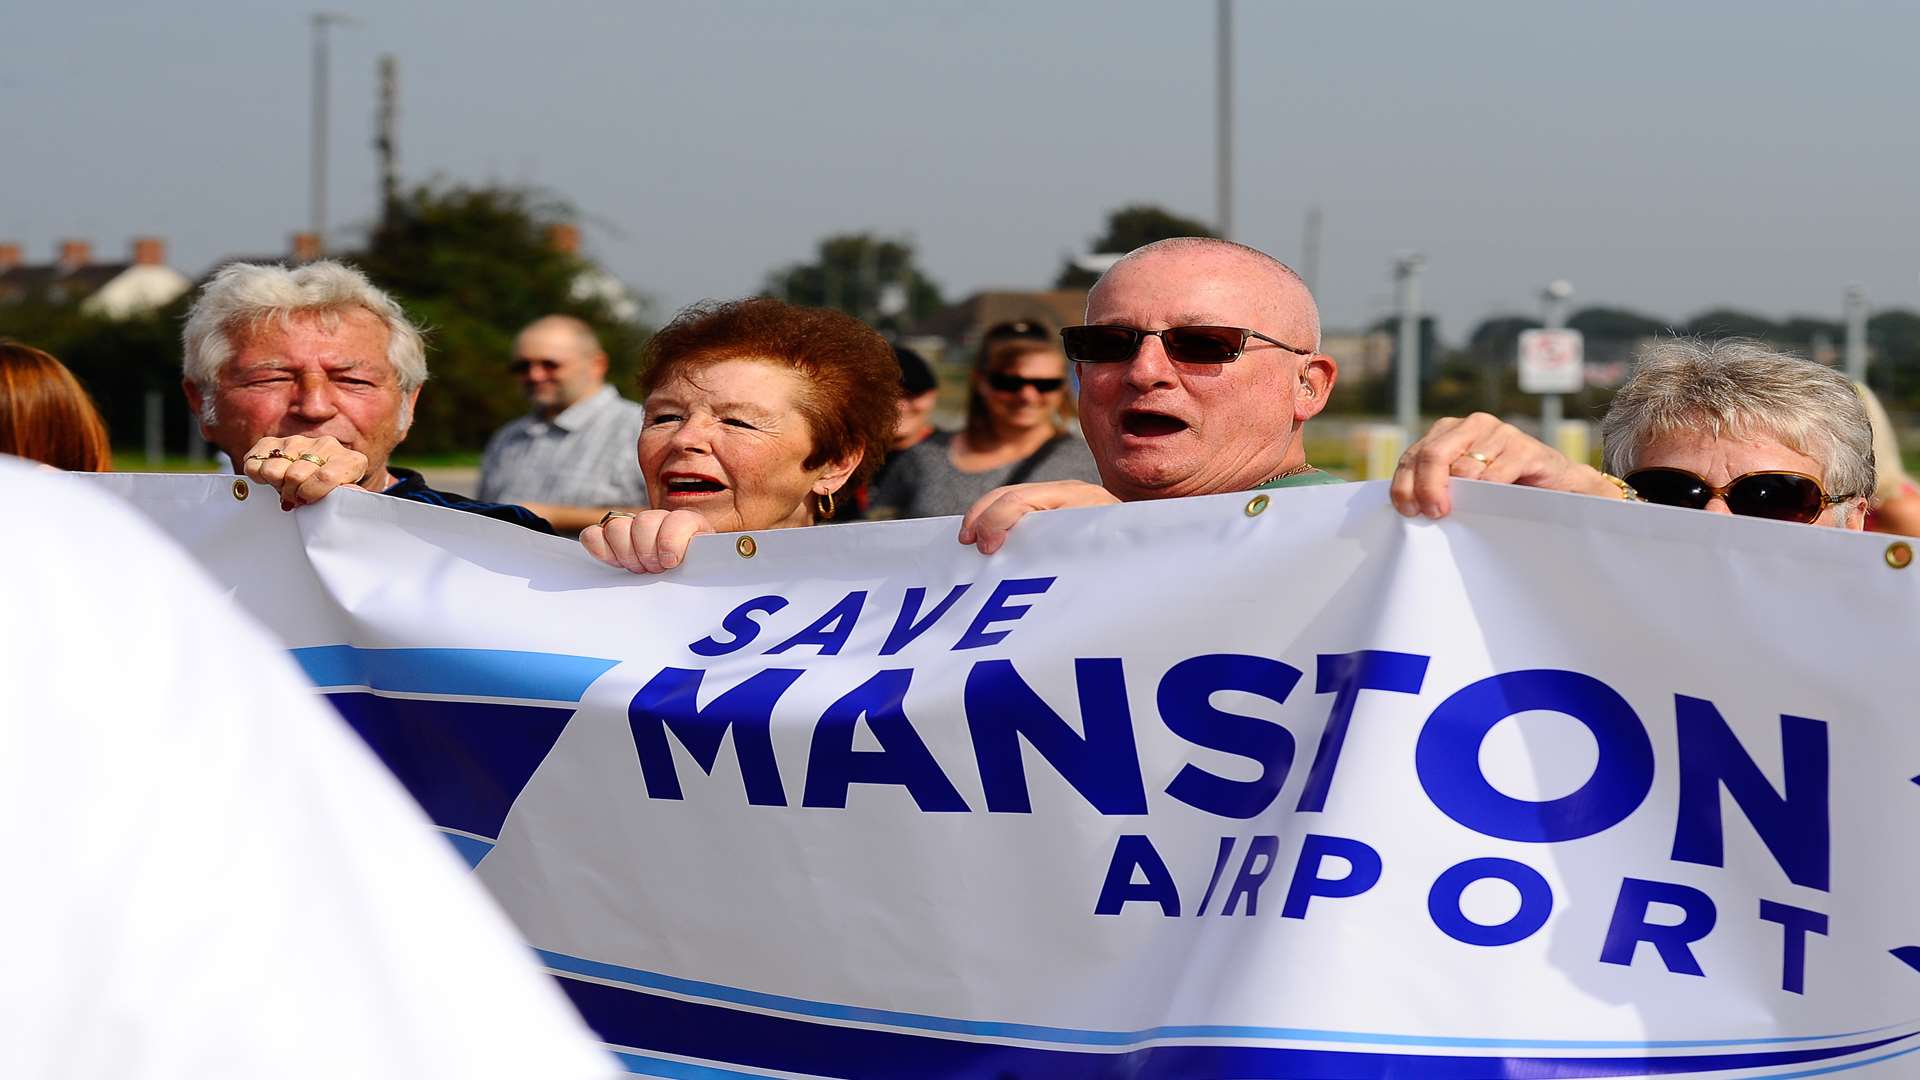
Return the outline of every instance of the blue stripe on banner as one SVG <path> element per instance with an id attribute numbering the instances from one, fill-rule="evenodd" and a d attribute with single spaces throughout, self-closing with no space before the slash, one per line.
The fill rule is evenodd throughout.
<path id="1" fill-rule="evenodd" d="M 442 648 L 372 649 L 341 645 L 293 649 L 293 656 L 317 687 L 362 686 L 397 692 L 577 702 L 587 687 L 619 661 L 607 659 L 523 651 Z"/>
<path id="2" fill-rule="evenodd" d="M 489 838 L 496 838 L 511 806 L 557 741 L 574 711 L 571 706 L 541 706 L 382 697 L 363 691 L 328 694 L 328 700 L 383 761 L 438 826 Z"/>
<path id="3" fill-rule="evenodd" d="M 443 830 L 442 834 L 466 861 L 471 869 L 476 869 L 496 845 L 481 839 Z"/>
<path id="4" fill-rule="evenodd" d="M 1063 1077 L 1132 1080 L 1215 1077 L 1281 1080 L 1480 1080 L 1489 1077 L 1532 1080 L 1665 1076 L 1776 1068 L 1842 1059 L 1916 1037 L 1912 1034 L 1826 1048 L 1660 1056 L 1568 1057 L 1438 1054 L 1229 1045 L 1162 1045 L 1118 1052 L 1041 1048 L 840 1026 L 740 1010 L 559 976 L 560 984 L 587 1022 L 609 1043 L 746 1067 L 816 1074 L 860 1080 L 900 1077 Z"/>
<path id="5" fill-rule="evenodd" d="M 1812 1077 L 1831 1075 L 1856 1069 L 1909 1055 L 1920 1051 L 1920 1047 L 1916 1047 L 1855 1062 L 1796 1072 L 1773 1074 L 1770 1080 L 1805 1080 Z"/>
<path id="6" fill-rule="evenodd" d="M 637 1075 L 673 1078 L 677 1080 L 758 1080 L 764 1080 L 763 1074 L 753 1074 L 710 1066 L 686 1063 L 661 1058 L 615 1051 L 614 1056 L 619 1059 L 629 1073 Z"/>
<path id="7" fill-rule="evenodd" d="M 1255 1039 L 1430 1047 L 1577 1050 L 1635 1050 L 1698 1049 L 1817 1042 L 1899 1033 L 1904 1038 L 1920 1021 L 1824 1035 L 1767 1037 L 1744 1039 L 1650 1041 L 1518 1039 L 1427 1036 L 1230 1025 L 1171 1025 L 1132 1031 L 1096 1030 L 967 1020 L 814 1001 L 644 971 L 544 950 L 535 950 L 547 966 L 557 972 L 585 975 L 688 996 L 827 1019 L 918 1029 L 931 1032 L 1042 1042 L 1121 1047 L 1168 1039 Z"/>

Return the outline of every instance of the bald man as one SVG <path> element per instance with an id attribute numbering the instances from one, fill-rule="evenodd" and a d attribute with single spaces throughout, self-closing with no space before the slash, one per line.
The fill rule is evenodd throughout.
<path id="1" fill-rule="evenodd" d="M 608 360 L 591 328 L 579 319 L 555 314 L 535 321 L 518 334 L 510 369 L 533 408 L 530 413 L 507 424 L 490 438 L 483 457 L 479 489 L 483 500 L 517 503 L 534 510 L 561 532 L 576 533 L 597 522 L 610 510 L 636 511 L 647 506 L 645 485 L 638 466 L 636 447 L 645 412 L 641 405 L 624 399 L 606 381 Z"/>
<path id="2" fill-rule="evenodd" d="M 1323 409 L 1338 373 L 1334 359 L 1318 353 L 1320 332 L 1317 306 L 1303 281 L 1289 267 L 1250 247 L 1212 238 L 1177 238 L 1150 244 L 1125 255 L 1101 277 L 1088 295 L 1087 325 L 1061 331 L 1068 356 L 1078 364 L 1080 423 L 1101 475 L 1101 485 L 1072 481 L 1016 485 L 989 492 L 964 516 L 959 538 L 988 554 L 998 549 L 1017 519 L 1036 510 L 1339 482 L 1308 463 L 1301 435 L 1303 424 Z"/>

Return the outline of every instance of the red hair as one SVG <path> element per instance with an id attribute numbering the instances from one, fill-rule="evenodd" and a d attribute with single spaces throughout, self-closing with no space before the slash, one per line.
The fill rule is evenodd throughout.
<path id="1" fill-rule="evenodd" d="M 91 398 L 70 371 L 53 356 L 41 350 L 11 341 L 0 340 L 0 452 L 38 461 L 62 470 L 100 472 L 111 469 L 111 450 L 104 424 Z"/>
<path id="2" fill-rule="evenodd" d="M 849 315 L 834 310 L 798 307 L 769 297 L 699 303 L 682 311 L 650 339 L 643 351 L 639 388 L 644 398 L 679 372 L 728 360 L 748 359 L 786 367 L 804 376 L 806 390 L 797 405 L 809 428 L 814 450 L 803 465 L 810 469 L 861 450 L 861 460 L 848 481 L 848 491 L 865 481 L 880 466 L 896 423 L 901 392 L 899 369 L 890 344 L 873 329 Z"/>

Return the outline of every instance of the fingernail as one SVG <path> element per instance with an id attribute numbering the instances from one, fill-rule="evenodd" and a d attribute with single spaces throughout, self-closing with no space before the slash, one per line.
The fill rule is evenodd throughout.
<path id="1" fill-rule="evenodd" d="M 662 566 L 668 568 L 676 566 L 679 560 L 678 557 L 670 554 L 663 554 L 660 559 Z"/>
<path id="2" fill-rule="evenodd" d="M 290 511 L 294 508 L 293 504 L 285 500 L 282 500 L 280 506 L 283 511 Z"/>

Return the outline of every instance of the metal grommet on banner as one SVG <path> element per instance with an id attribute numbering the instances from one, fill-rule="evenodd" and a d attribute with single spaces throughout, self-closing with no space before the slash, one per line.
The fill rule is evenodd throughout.
<path id="1" fill-rule="evenodd" d="M 1914 556 L 1912 547 L 1907 541 L 1896 541 L 1888 545 L 1884 555 L 1885 561 L 1888 566 L 1895 569 L 1904 569 L 1913 563 Z"/>
<path id="2" fill-rule="evenodd" d="M 1245 505 L 1245 514 L 1250 517 L 1257 516 L 1265 511 L 1270 504 L 1270 497 L 1264 494 L 1259 494 L 1252 499 Z"/>
<path id="3" fill-rule="evenodd" d="M 249 486 L 247 482 L 244 478 L 237 478 L 233 481 L 232 488 L 232 493 L 234 498 L 238 501 L 244 501 L 248 498 L 249 492 Z"/>
<path id="4" fill-rule="evenodd" d="M 757 552 L 757 545 L 752 536 L 741 536 L 736 542 L 736 552 L 743 558 L 752 558 Z"/>

